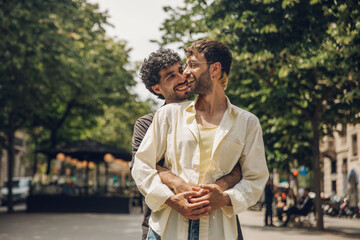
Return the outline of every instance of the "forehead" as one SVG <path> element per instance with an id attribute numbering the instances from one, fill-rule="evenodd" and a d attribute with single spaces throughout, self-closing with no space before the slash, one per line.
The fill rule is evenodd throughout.
<path id="1" fill-rule="evenodd" d="M 181 64 L 179 63 L 175 63 L 172 65 L 167 67 L 162 69 L 163 70 L 160 70 L 159 74 L 161 79 L 163 78 L 167 78 L 165 77 L 173 72 L 178 71 L 179 71 L 179 67 L 181 67 Z"/>
<path id="2" fill-rule="evenodd" d="M 204 58 L 204 54 L 202 53 L 198 53 L 193 55 L 192 55 L 187 58 L 187 62 L 193 61 L 196 62 L 207 62 L 205 56 Z"/>

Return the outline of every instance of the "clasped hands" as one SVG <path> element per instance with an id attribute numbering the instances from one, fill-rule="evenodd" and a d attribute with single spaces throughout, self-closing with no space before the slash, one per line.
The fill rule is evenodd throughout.
<path id="1" fill-rule="evenodd" d="M 224 206 L 231 205 L 230 197 L 216 184 L 204 184 L 197 186 L 193 186 L 187 183 L 174 189 L 175 195 L 171 196 L 166 202 L 166 204 L 173 208 L 185 217 L 193 220 L 198 219 L 204 216 L 208 216 L 210 212 L 215 210 Z"/>

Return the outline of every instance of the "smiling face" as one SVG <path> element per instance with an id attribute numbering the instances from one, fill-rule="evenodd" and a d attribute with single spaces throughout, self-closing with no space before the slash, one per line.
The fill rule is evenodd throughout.
<path id="1" fill-rule="evenodd" d="M 184 73 L 185 76 L 187 81 L 194 83 L 193 92 L 198 94 L 201 95 L 205 95 L 211 92 L 213 87 L 213 83 L 211 79 L 209 68 L 210 68 L 210 64 L 209 62 L 208 64 L 203 54 L 198 54 L 190 56 L 189 56 L 186 62 L 187 66 Z"/>
<path id="2" fill-rule="evenodd" d="M 160 78 L 160 82 L 152 86 L 153 91 L 158 94 L 161 94 L 165 99 L 166 103 L 180 102 L 185 100 L 191 96 L 192 91 L 193 82 L 189 82 L 184 78 L 183 73 L 183 66 L 179 63 L 175 63 L 175 64 L 163 69 L 159 72 Z"/>

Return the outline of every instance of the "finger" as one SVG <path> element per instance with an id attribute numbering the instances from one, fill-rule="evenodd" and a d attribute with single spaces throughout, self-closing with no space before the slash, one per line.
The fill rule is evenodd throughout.
<path id="1" fill-rule="evenodd" d="M 211 209 L 211 207 L 207 206 L 205 207 L 193 210 L 189 215 L 196 217 L 207 216 L 209 213 Z"/>
<path id="2" fill-rule="evenodd" d="M 190 198 L 187 200 L 191 203 L 196 203 L 200 202 L 209 201 L 209 196 L 207 195 L 203 195 L 205 196 L 195 197 Z"/>
<path id="3" fill-rule="evenodd" d="M 193 186 L 192 189 L 194 191 L 200 191 L 203 189 L 197 186 Z"/>
<path id="4" fill-rule="evenodd" d="M 191 198 L 198 198 L 204 196 L 205 196 L 205 195 L 210 193 L 210 191 L 206 189 L 201 189 L 196 196 L 192 196 L 188 198 L 190 199 Z"/>
<path id="5" fill-rule="evenodd" d="M 209 206 L 207 207 L 206 207 L 199 209 L 194 210 L 189 213 L 184 217 L 186 217 L 190 219 L 198 219 L 204 216 L 209 216 L 211 209 Z"/>
<path id="6" fill-rule="evenodd" d="M 203 189 L 205 189 L 211 191 L 215 189 L 216 188 L 212 185 L 202 184 L 199 186 Z"/>
<path id="7" fill-rule="evenodd" d="M 198 196 L 199 194 L 199 192 L 195 191 L 187 191 L 179 194 L 181 195 L 185 198 L 188 198 L 194 196 Z"/>
<path id="8" fill-rule="evenodd" d="M 204 201 L 192 203 L 188 203 L 190 204 L 188 206 L 191 211 L 196 209 L 200 209 L 206 207 L 210 202 L 208 200 L 204 200 Z"/>

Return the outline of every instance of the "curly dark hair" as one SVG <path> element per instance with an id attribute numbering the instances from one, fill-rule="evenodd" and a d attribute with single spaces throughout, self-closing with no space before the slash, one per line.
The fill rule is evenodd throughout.
<path id="1" fill-rule="evenodd" d="M 179 54 L 174 51 L 170 49 L 160 49 L 156 52 L 152 52 L 149 56 L 148 59 L 144 59 L 144 62 L 140 70 L 140 74 L 142 81 L 145 85 L 147 89 L 155 95 L 157 95 L 161 100 L 165 98 L 160 94 L 155 93 L 151 87 L 160 82 L 160 77 L 159 72 L 163 69 L 167 68 L 177 63 L 182 63 Z"/>

